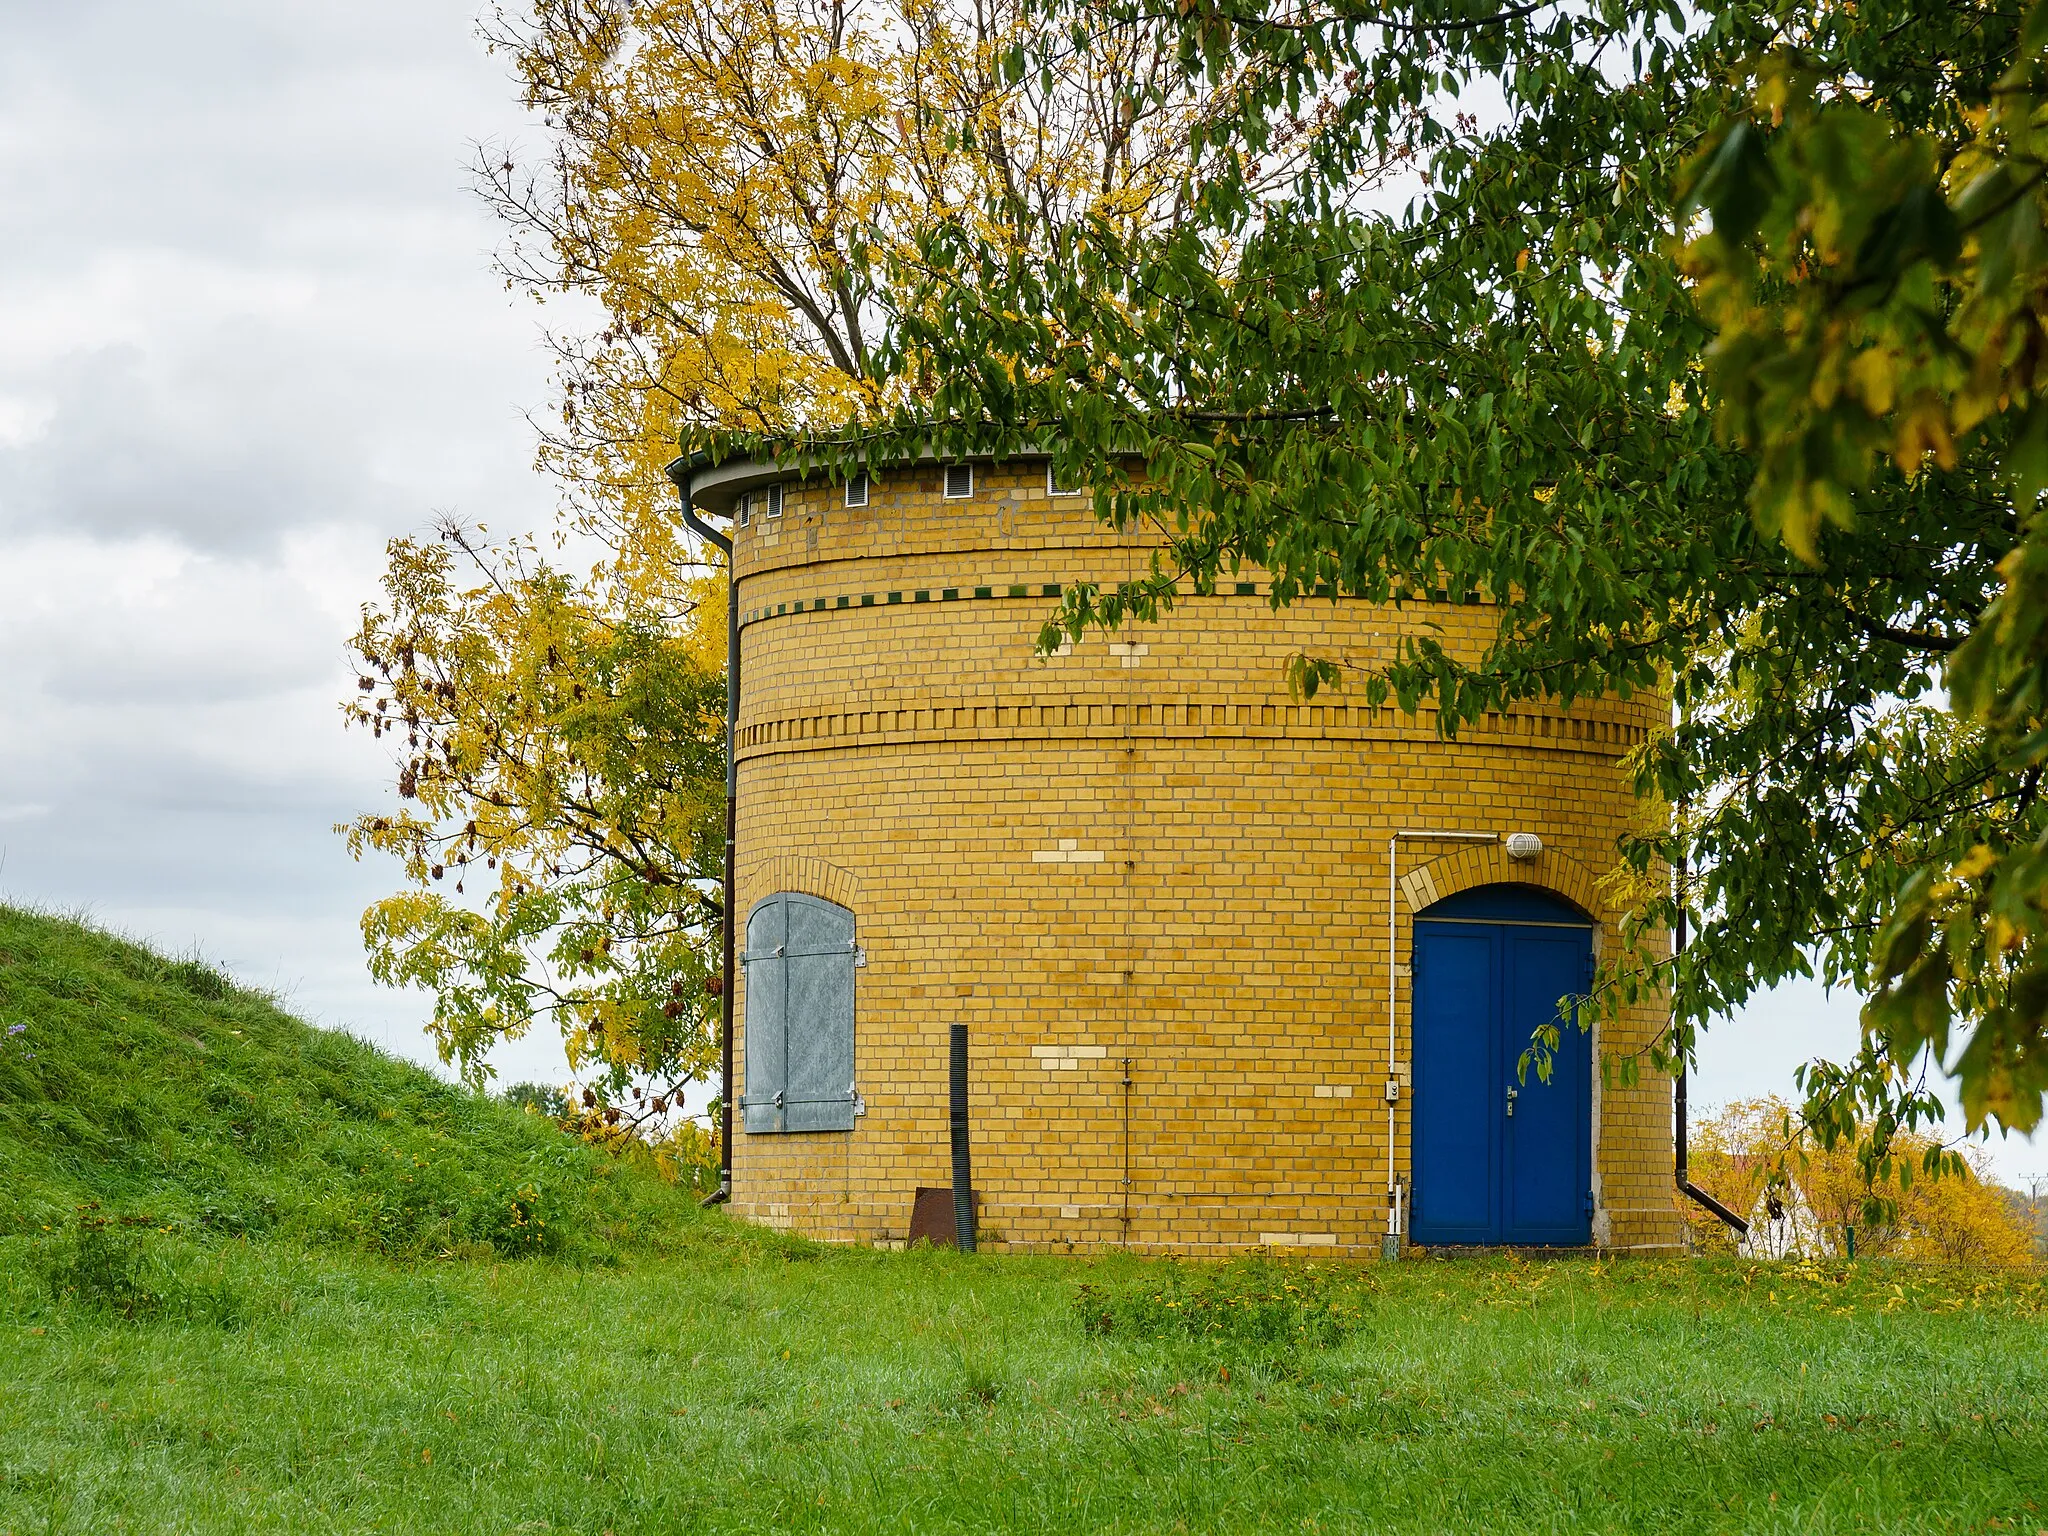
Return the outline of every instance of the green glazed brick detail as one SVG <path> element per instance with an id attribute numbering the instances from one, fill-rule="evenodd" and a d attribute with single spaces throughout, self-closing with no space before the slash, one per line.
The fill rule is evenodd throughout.
<path id="1" fill-rule="evenodd" d="M 879 593 L 844 594 L 828 597 L 802 598 L 741 612 L 742 626 L 791 613 L 821 612 L 897 604 L 1014 598 L 1060 598 L 1065 590 L 1063 583 L 978 585 L 971 588 L 951 587 Z M 1466 590 L 1454 595 L 1440 588 L 1433 592 L 1412 592 L 1404 589 L 1394 591 L 1389 598 L 1396 605 L 1409 602 L 1476 604 L 1482 600 L 1476 591 Z M 1249 580 L 1218 584 L 1213 595 L 1260 596 L 1260 584 Z M 1306 590 L 1309 596 L 1337 599 L 1343 596 L 1328 584 L 1317 584 Z"/>

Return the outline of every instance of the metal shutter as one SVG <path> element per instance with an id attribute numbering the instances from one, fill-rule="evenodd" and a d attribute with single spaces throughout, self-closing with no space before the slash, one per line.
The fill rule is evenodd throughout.
<path id="1" fill-rule="evenodd" d="M 853 913 L 841 907 L 800 893 L 777 893 L 756 904 L 747 924 L 746 1003 L 743 1027 L 746 1090 L 741 1104 L 747 1132 L 852 1130 L 854 1117 L 854 976 L 856 957 Z"/>

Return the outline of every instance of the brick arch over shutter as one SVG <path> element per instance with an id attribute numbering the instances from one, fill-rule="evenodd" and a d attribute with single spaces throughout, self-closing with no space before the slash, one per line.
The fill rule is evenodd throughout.
<path id="1" fill-rule="evenodd" d="M 1568 855 L 1548 847 L 1532 861 L 1511 860 L 1502 844 L 1475 844 L 1458 848 L 1411 870 L 1398 884 L 1411 915 L 1472 887 L 1496 884 L 1520 884 L 1536 887 L 1563 897 L 1605 925 L 1609 916 L 1608 904 L 1601 898 L 1592 871 Z"/>
<path id="2" fill-rule="evenodd" d="M 859 910 L 859 880 L 852 872 L 822 858 L 782 854 L 748 865 L 741 873 L 741 889 L 754 892 L 797 892 L 814 896 L 852 910 Z"/>

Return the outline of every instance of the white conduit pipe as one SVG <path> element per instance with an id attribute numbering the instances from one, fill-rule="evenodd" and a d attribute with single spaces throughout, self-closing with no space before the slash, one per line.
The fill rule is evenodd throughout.
<path id="1" fill-rule="evenodd" d="M 1398 830 L 1390 836 L 1388 847 L 1388 918 L 1387 937 L 1388 983 L 1387 991 L 1388 1077 L 1386 1092 L 1388 1136 L 1387 1237 L 1398 1242 L 1405 1226 L 1397 1175 L 1397 1108 L 1400 1092 L 1397 1052 L 1397 958 L 1398 846 L 1404 841 L 1498 844 L 1501 836 L 1495 832 L 1428 830 Z"/>

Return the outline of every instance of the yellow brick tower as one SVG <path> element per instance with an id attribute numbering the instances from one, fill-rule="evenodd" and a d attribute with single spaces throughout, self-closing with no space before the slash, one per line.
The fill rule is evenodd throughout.
<path id="1" fill-rule="evenodd" d="M 696 471 L 693 505 L 732 520 L 741 656 L 735 887 L 744 932 L 731 1198 L 736 1214 L 831 1241 L 903 1242 L 918 1187 L 948 1185 L 948 1030 L 969 1027 L 974 1171 L 983 1247 L 1051 1251 L 1105 1247 L 1210 1255 L 1262 1246 L 1377 1255 L 1391 1226 L 1407 1231 L 1416 1066 L 1411 965 L 1419 912 L 1472 912 L 1471 935 L 1494 909 L 1458 900 L 1536 890 L 1562 914 L 1535 937 L 1581 922 L 1595 948 L 1616 938 L 1598 885 L 1635 805 L 1618 760 L 1664 717 L 1657 697 L 1515 711 L 1441 742 L 1431 722 L 1335 692 L 1306 704 L 1287 694 L 1286 659 L 1304 651 L 1372 665 L 1417 626 L 1477 645 L 1492 614 L 1431 592 L 1399 605 L 1308 598 L 1275 612 L 1263 577 L 1181 600 L 1160 622 L 1035 655 L 1036 635 L 1070 582 L 1110 583 L 1146 570 L 1152 546 L 1099 524 L 1087 494 L 1062 494 L 1042 461 L 904 466 L 846 483 L 747 462 Z M 1603 1084 L 1597 1061 L 1639 1051 L 1664 1022 L 1646 1006 L 1595 1038 L 1583 1123 L 1587 1241 L 1620 1248 L 1675 1244 L 1670 1083 L 1647 1070 L 1630 1086 Z M 1420 1187 L 1416 1217 L 1450 1209 L 1449 1172 Z"/>

